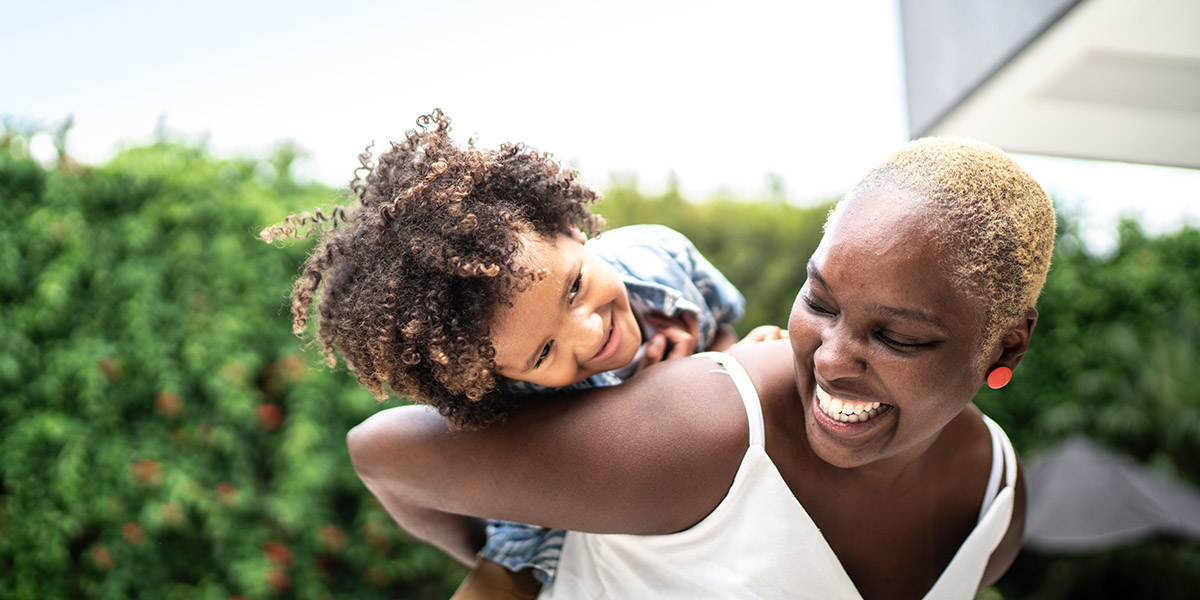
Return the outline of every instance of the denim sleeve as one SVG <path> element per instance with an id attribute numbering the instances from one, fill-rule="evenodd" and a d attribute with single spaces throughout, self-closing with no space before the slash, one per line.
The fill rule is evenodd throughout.
<path id="1" fill-rule="evenodd" d="M 611 230 L 588 242 L 592 251 L 613 266 L 621 275 L 631 296 L 651 308 L 673 316 L 686 312 L 696 317 L 701 337 L 700 349 L 707 348 L 721 323 L 733 323 L 744 313 L 744 300 L 740 292 L 700 253 L 686 236 L 662 225 L 634 225 Z"/>
<path id="2" fill-rule="evenodd" d="M 739 290 L 715 267 L 705 258 L 687 237 L 672 231 L 679 237 L 677 243 L 683 247 L 677 258 L 689 272 L 692 281 L 703 297 L 716 322 L 730 324 L 741 318 L 745 309 L 745 300 Z"/>

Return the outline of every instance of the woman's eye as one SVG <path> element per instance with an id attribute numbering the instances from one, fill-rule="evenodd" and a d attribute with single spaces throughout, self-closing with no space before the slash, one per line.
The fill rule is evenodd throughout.
<path id="1" fill-rule="evenodd" d="M 548 342 L 543 348 L 534 366 L 535 368 L 540 367 L 548 356 L 551 350 L 552 342 Z"/>
<path id="2" fill-rule="evenodd" d="M 883 332 L 881 331 L 876 333 L 876 337 L 882 342 L 887 345 L 897 349 L 906 350 L 928 346 L 928 343 L 921 343 L 905 342 L 899 341 Z"/>
<path id="3" fill-rule="evenodd" d="M 573 301 L 575 297 L 581 288 L 582 274 L 583 273 L 579 273 L 575 279 L 569 291 L 569 301 Z"/>
<path id="4" fill-rule="evenodd" d="M 833 312 L 819 305 L 810 298 L 808 297 L 803 297 L 805 304 L 814 312 L 821 314 L 829 315 L 833 315 Z"/>

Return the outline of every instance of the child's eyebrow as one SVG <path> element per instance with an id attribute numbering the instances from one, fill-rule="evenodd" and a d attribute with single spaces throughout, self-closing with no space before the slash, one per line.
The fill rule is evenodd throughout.
<path id="1" fill-rule="evenodd" d="M 570 268 L 565 270 L 559 296 L 565 299 L 569 296 L 570 289 L 580 268 L 579 264 L 572 264 Z"/>
<path id="2" fill-rule="evenodd" d="M 564 275 L 560 289 L 560 297 L 566 299 L 570 293 L 570 289 L 577 275 L 581 269 L 581 265 L 573 265 L 572 268 L 565 270 Z M 549 339 L 543 339 L 534 349 L 532 353 L 527 360 L 523 368 L 523 372 L 527 372 L 533 369 L 538 358 Z"/>
<path id="3" fill-rule="evenodd" d="M 558 293 L 559 298 L 566 298 L 571 292 L 571 283 L 575 283 L 575 273 L 578 269 L 574 265 L 572 268 L 564 271 L 563 284 L 559 286 Z M 546 347 L 546 343 L 551 341 L 550 340 L 543 340 L 534 347 L 533 351 L 522 368 L 523 372 L 533 371 L 534 366 L 538 360 L 538 356 L 541 356 L 541 349 Z"/>
<path id="4" fill-rule="evenodd" d="M 536 362 L 547 342 L 544 338 L 534 349 L 532 354 L 530 354 L 522 368 L 522 372 L 530 372 L 534 367 Z"/>

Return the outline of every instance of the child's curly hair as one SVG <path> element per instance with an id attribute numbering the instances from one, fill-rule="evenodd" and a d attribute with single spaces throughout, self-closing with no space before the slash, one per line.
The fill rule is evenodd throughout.
<path id="1" fill-rule="evenodd" d="M 552 156 L 519 145 L 502 145 L 498 151 L 456 147 L 449 136 L 450 120 L 439 110 L 417 119 L 418 129 L 407 133 L 405 142 L 395 143 L 372 164 L 369 150 L 364 152 L 349 188 L 358 203 L 329 215 L 294 215 L 259 234 L 266 242 L 317 231 L 321 241 L 306 262 L 292 292 L 293 329 L 299 336 L 306 331 L 310 306 L 318 294 L 318 332 L 328 363 L 336 365 L 335 350 L 340 352 L 359 381 L 381 400 L 386 397 L 385 382 L 397 394 L 433 406 L 456 427 L 479 428 L 506 419 L 511 404 L 498 385 L 489 325 L 499 304 L 511 305 L 513 292 L 524 288 L 541 274 L 516 264 L 523 247 L 522 236 L 532 233 L 548 238 L 576 227 L 591 236 L 603 229 L 604 221 L 588 209 L 601 196 L 577 181 L 577 171 L 562 168 Z"/>

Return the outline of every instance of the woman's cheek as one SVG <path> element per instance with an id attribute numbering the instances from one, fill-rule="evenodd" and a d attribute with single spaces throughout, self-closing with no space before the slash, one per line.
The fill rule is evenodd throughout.
<path id="1" fill-rule="evenodd" d="M 796 307 L 789 319 L 788 326 L 788 336 L 794 353 L 798 356 L 809 353 L 819 342 L 819 334 L 810 317 L 804 314 L 802 307 Z"/>

